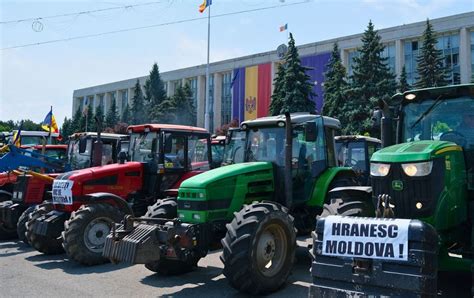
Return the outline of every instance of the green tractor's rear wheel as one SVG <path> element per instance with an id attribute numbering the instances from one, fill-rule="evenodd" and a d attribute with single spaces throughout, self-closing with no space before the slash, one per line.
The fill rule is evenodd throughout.
<path id="1" fill-rule="evenodd" d="M 224 264 L 224 274 L 232 287 L 242 292 L 255 295 L 269 293 L 277 290 L 285 283 L 292 269 L 295 257 L 296 241 L 296 232 L 292 217 L 288 213 L 288 209 L 274 202 L 257 202 L 250 205 L 245 205 L 242 210 L 236 213 L 231 223 L 227 225 L 227 234 L 222 241 L 223 249 L 221 259 Z"/>
<path id="2" fill-rule="evenodd" d="M 22 213 L 18 221 L 16 232 L 17 230 L 18 239 L 28 245 L 30 245 L 26 236 L 26 223 L 28 222 L 30 214 L 35 210 L 36 206 L 30 206 Z"/>
<path id="3" fill-rule="evenodd" d="M 14 223 L 6 222 L 0 222 L 0 240 L 4 240 L 15 239 L 16 237 L 16 232 L 15 225 Z M 13 205 L 13 201 L 2 201 L 4 202 L 0 202 L 0 206 L 4 208 L 8 208 L 8 206 Z"/>
<path id="4" fill-rule="evenodd" d="M 123 218 L 122 212 L 117 208 L 109 204 L 97 203 L 98 204 L 83 205 L 76 211 L 72 213 L 70 219 L 65 222 L 65 229 L 62 233 L 63 242 L 63 246 L 69 258 L 79 263 L 90 266 L 104 263 L 110 261 L 102 255 L 106 237 L 110 233 L 112 225 L 116 222 L 120 222 Z"/>
<path id="5" fill-rule="evenodd" d="M 156 272 L 162 275 L 175 275 L 182 274 L 188 272 L 192 270 L 196 267 L 198 262 L 200 258 L 196 257 L 186 261 L 163 259 L 145 264 L 145 267 L 151 271 Z M 177 205 L 176 198 L 164 198 L 166 199 L 159 200 L 153 205 L 149 207 L 147 212 L 144 217 L 149 218 L 159 218 L 172 219 L 177 217 Z"/>
<path id="6" fill-rule="evenodd" d="M 38 218 L 48 213 L 53 209 L 53 205 L 48 202 L 39 205 L 35 207 L 34 211 L 30 213 L 29 219 L 26 224 L 26 238 L 30 245 L 40 252 L 50 255 L 51 254 L 59 254 L 64 252 L 62 245 L 61 237 L 55 238 L 47 236 L 39 235 L 34 232 L 36 223 Z"/>

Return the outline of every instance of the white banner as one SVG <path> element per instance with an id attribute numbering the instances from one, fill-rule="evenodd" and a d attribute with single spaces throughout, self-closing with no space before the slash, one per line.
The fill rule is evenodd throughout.
<path id="1" fill-rule="evenodd" d="M 53 203 L 55 204 L 72 205 L 73 202 L 72 189 L 74 182 L 69 180 L 54 180 L 52 188 L 52 193 Z"/>
<path id="2" fill-rule="evenodd" d="M 404 261 L 408 261 L 408 231 L 410 220 L 406 219 L 391 219 L 336 216 L 329 216 L 325 218 L 322 254 L 324 255 L 333 256 L 362 258 Z"/>

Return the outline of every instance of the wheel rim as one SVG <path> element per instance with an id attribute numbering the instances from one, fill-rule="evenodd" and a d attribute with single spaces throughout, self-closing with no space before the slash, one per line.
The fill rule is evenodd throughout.
<path id="1" fill-rule="evenodd" d="M 273 277 L 280 271 L 284 264 L 288 249 L 287 235 L 282 227 L 277 224 L 270 224 L 263 230 L 257 244 L 256 259 L 257 257 L 257 267 L 261 274 L 267 277 Z"/>
<path id="2" fill-rule="evenodd" d="M 105 240 L 111 229 L 111 225 L 112 223 L 111 219 L 104 217 L 100 217 L 102 218 L 97 218 L 91 221 L 86 227 L 84 231 L 84 242 L 88 250 L 89 250 L 95 253 L 99 253 L 102 251 L 105 241 Z"/>

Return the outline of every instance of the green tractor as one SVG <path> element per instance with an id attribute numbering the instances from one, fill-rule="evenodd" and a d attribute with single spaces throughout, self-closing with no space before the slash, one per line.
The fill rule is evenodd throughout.
<path id="1" fill-rule="evenodd" d="M 400 103 L 397 118 L 393 118 L 386 105 L 381 106 L 384 113 L 382 119 L 382 143 L 384 148 L 373 154 L 370 167 L 372 190 L 356 196 L 346 193 L 354 190 L 348 187 L 339 189 L 340 198 L 325 206 L 324 216 L 334 215 L 355 216 L 373 216 L 417 220 L 426 225 L 424 232 L 429 233 L 432 226 L 437 233 L 438 244 L 434 252 L 438 251 L 437 272 L 471 272 L 474 255 L 474 84 L 468 84 L 408 91 L 394 96 L 393 101 Z M 325 265 L 335 267 L 323 262 L 325 255 L 320 246 L 321 240 L 316 237 L 312 254 L 316 261 L 313 265 L 313 278 L 321 282 Z M 366 265 L 366 280 L 371 280 L 375 283 L 377 266 L 368 262 L 363 260 Z M 433 274 L 436 278 L 436 266 L 419 262 L 425 268 L 412 275 L 412 281 L 430 266 L 435 269 Z M 381 267 L 404 266 L 403 262 L 381 262 Z M 392 278 L 391 283 L 393 291 L 406 285 Z M 414 265 L 410 257 L 405 263 Z M 341 266 L 340 277 L 345 274 Z M 425 238 L 421 232 L 419 239 Z M 407 278 L 401 274 L 399 278 Z M 354 280 L 353 274 L 349 279 Z"/>
<path id="2" fill-rule="evenodd" d="M 125 217 L 123 225 L 118 225 L 107 238 L 103 255 L 116 262 L 124 261 L 135 264 L 145 264 L 146 268 L 164 274 L 175 274 L 191 270 L 208 251 L 224 247 L 221 259 L 224 264 L 224 274 L 233 288 L 246 293 L 259 294 L 275 291 L 286 282 L 294 263 L 297 233 L 308 233 L 314 229 L 315 219 L 322 209 L 323 204 L 328 201 L 327 194 L 331 188 L 355 184 L 355 174 L 352 169 L 336 166 L 334 135 L 341 125 L 337 119 L 304 113 L 299 113 L 257 119 L 243 122 L 238 130 L 233 130 L 227 140 L 224 166 L 185 180 L 179 188 L 177 200 L 161 200 L 151 207 L 144 218 Z M 233 158 L 243 163 L 232 163 Z"/>

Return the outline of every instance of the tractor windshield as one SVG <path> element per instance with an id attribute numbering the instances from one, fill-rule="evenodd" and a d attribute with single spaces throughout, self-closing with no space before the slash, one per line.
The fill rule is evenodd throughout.
<path id="1" fill-rule="evenodd" d="M 80 149 L 80 139 L 74 139 L 70 141 L 68 149 L 68 159 L 70 163 L 72 169 L 81 169 L 89 167 L 91 163 L 92 140 L 93 139 L 86 139 L 86 145 L 83 149 L 83 153 Z"/>
<path id="2" fill-rule="evenodd" d="M 248 161 L 269 161 L 274 162 L 280 166 L 284 164 L 284 158 L 285 156 L 284 151 L 285 131 L 285 127 L 270 127 L 268 128 L 253 128 L 248 133 L 248 140 L 246 156 Z"/>
<path id="3" fill-rule="evenodd" d="M 153 146 L 153 142 L 155 141 L 156 137 L 156 132 L 149 132 L 147 133 L 135 133 L 131 135 L 130 146 L 129 144 L 130 150 L 130 156 L 132 161 L 144 162 L 148 162 L 153 160 L 156 153 L 151 151 L 156 150 L 156 146 Z"/>
<path id="4" fill-rule="evenodd" d="M 455 142 L 466 150 L 474 150 L 474 99 L 466 96 L 453 99 L 446 99 L 442 100 L 436 99 L 430 99 L 407 104 L 403 109 L 402 141 L 406 142 L 422 140 L 442 140 Z"/>
<path id="5" fill-rule="evenodd" d="M 244 156 L 246 141 L 246 131 L 235 130 L 229 132 L 230 134 L 228 138 L 228 142 L 225 147 L 224 158 L 223 162 L 226 164 L 242 163 L 244 160 Z"/>

